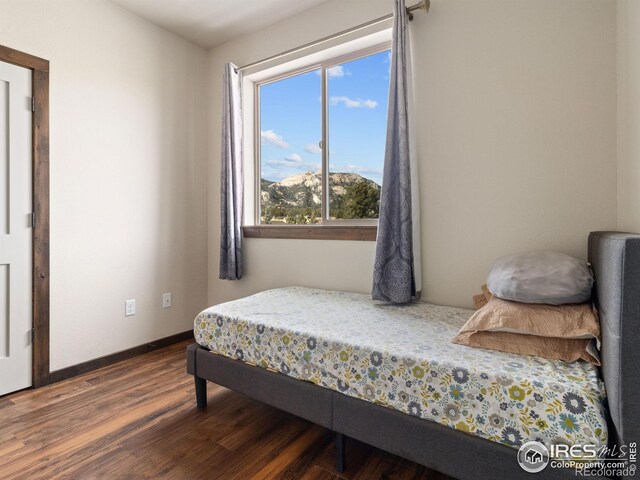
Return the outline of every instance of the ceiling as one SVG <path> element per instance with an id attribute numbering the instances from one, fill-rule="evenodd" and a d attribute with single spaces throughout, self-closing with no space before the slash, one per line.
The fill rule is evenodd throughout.
<path id="1" fill-rule="evenodd" d="M 112 2 L 149 21 L 186 39 L 199 46 L 210 49 L 234 38 L 263 28 L 295 14 L 313 7 L 327 0 L 158 0 L 111 0 Z"/>

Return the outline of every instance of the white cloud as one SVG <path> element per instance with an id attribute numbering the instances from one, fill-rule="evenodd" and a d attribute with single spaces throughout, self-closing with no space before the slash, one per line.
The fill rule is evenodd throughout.
<path id="1" fill-rule="evenodd" d="M 320 154 L 322 151 L 318 144 L 310 144 L 312 143 L 304 145 L 304 149 L 305 151 L 312 154 Z"/>
<path id="2" fill-rule="evenodd" d="M 263 142 L 273 145 L 280 148 L 289 148 L 289 144 L 284 140 L 282 136 L 278 134 L 273 130 L 268 130 L 264 131 L 261 131 L 261 138 Z"/>
<path id="3" fill-rule="evenodd" d="M 350 72 L 344 70 L 343 66 L 339 65 L 335 66 L 327 69 L 327 73 L 329 78 L 337 78 L 342 77 L 346 75 L 350 75 Z M 322 70 L 317 70 L 317 75 L 321 75 Z"/>
<path id="4" fill-rule="evenodd" d="M 334 96 L 330 98 L 330 104 L 334 106 L 341 103 L 348 108 L 366 108 L 373 109 L 378 105 L 378 101 L 367 99 L 368 100 L 356 99 L 352 99 L 346 96 Z"/>
<path id="5" fill-rule="evenodd" d="M 345 75 L 345 71 L 341 65 L 338 65 L 327 69 L 327 71 L 329 78 L 343 77 Z"/>
<path id="6" fill-rule="evenodd" d="M 378 168 L 375 168 L 363 166 L 348 164 L 343 165 L 331 165 L 331 171 L 337 172 L 356 173 L 363 175 L 370 175 L 380 177 L 382 176 L 382 170 Z"/>
<path id="7" fill-rule="evenodd" d="M 284 167 L 296 167 L 300 165 L 300 162 L 293 161 L 285 158 L 286 159 L 271 160 L 264 162 L 267 164 L 271 166 Z"/>
<path id="8" fill-rule="evenodd" d="M 302 170 L 315 169 L 321 168 L 319 162 L 305 162 L 299 154 L 294 153 L 282 159 L 270 160 L 265 162 L 268 166 L 275 167 L 282 167 L 298 169 Z"/>

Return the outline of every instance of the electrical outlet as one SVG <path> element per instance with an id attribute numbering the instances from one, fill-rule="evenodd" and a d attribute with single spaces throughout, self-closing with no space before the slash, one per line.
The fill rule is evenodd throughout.
<path id="1" fill-rule="evenodd" d="M 136 302 L 135 298 L 130 300 L 126 300 L 125 303 L 125 316 L 131 316 L 135 315 L 136 311 Z"/>
<path id="2" fill-rule="evenodd" d="M 172 305 L 172 295 L 169 291 L 169 293 L 164 293 L 162 296 L 162 308 L 170 308 Z"/>

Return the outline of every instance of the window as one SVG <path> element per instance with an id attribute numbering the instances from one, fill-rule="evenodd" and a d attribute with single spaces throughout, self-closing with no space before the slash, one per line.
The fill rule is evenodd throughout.
<path id="1" fill-rule="evenodd" d="M 327 61 L 256 84 L 256 149 L 258 178 L 256 207 L 260 224 L 281 225 L 320 224 L 324 225 L 357 224 L 377 224 L 386 134 L 386 122 L 389 82 L 390 52 L 386 45 Z"/>

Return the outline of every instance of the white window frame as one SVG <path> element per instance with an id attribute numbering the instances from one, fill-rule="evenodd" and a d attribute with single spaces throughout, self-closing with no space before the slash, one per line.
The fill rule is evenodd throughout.
<path id="1" fill-rule="evenodd" d="M 356 50 L 347 54 L 337 56 L 299 68 L 288 70 L 282 73 L 256 81 L 253 86 L 254 108 L 253 116 L 254 122 L 253 128 L 254 166 L 254 221 L 256 226 L 266 225 L 261 222 L 261 160 L 260 87 L 272 83 L 315 70 L 321 70 L 322 127 L 321 131 L 322 153 L 322 167 L 321 216 L 320 223 L 316 226 L 361 225 L 378 225 L 378 219 L 328 219 L 329 209 L 329 170 L 329 147 L 328 128 L 329 118 L 328 77 L 327 70 L 335 66 L 386 51 L 391 49 L 391 41 L 386 41 L 369 47 Z M 274 227 L 286 225 L 267 224 Z"/>

